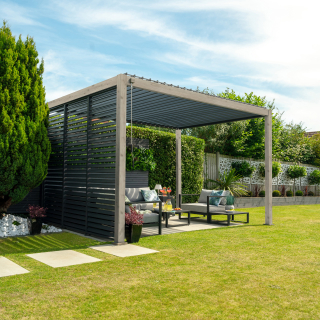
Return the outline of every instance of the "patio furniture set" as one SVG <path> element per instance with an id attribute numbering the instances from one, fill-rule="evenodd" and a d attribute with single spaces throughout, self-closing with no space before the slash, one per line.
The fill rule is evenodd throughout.
<path id="1" fill-rule="evenodd" d="M 187 225 L 190 225 L 191 221 L 191 214 L 205 216 L 207 216 L 207 223 L 212 223 L 223 224 L 229 226 L 231 222 L 236 222 L 249 223 L 249 212 L 231 211 L 226 210 L 224 199 L 227 195 L 217 196 L 211 196 L 212 190 L 203 189 L 201 194 L 179 194 L 179 203 L 181 210 L 175 210 L 165 211 L 161 201 L 154 190 L 150 190 L 148 186 L 143 188 L 125 188 L 126 202 L 126 212 L 130 213 L 129 205 L 134 206 L 143 216 L 143 227 L 152 227 L 157 226 L 159 234 L 162 234 L 162 221 L 165 221 L 165 227 L 169 228 L 169 219 L 172 216 L 179 215 L 179 220 L 183 219 L 181 214 L 186 213 L 187 215 Z M 188 203 L 182 204 L 182 196 L 199 196 L 198 202 L 194 203 Z M 246 215 L 246 221 L 234 221 L 234 215 Z M 227 216 L 227 220 L 212 220 L 212 216 L 216 215 L 219 216 L 223 215 Z M 210 204 L 210 198 L 217 198 L 216 204 Z M 182 226 L 180 225 L 170 225 L 171 227 Z M 158 207 L 153 206 L 154 202 Z"/>

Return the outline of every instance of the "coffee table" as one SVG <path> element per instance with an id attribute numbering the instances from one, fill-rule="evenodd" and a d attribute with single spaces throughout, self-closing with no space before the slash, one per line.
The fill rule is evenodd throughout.
<path id="1" fill-rule="evenodd" d="M 164 221 L 165 219 L 165 227 L 168 228 L 169 226 L 168 222 L 169 218 L 169 216 L 173 214 L 174 212 L 175 216 L 177 214 L 179 214 L 179 220 L 182 220 L 181 215 L 183 213 L 187 213 L 188 215 L 187 219 L 188 221 L 187 225 L 190 225 L 191 218 L 190 214 L 192 213 L 188 210 L 173 210 L 169 211 L 162 211 L 163 219 Z M 180 225 L 170 225 L 170 227 L 178 227 L 182 225 Z M 152 210 L 156 212 L 158 211 L 156 210 Z"/>
<path id="2" fill-rule="evenodd" d="M 229 226 L 231 221 L 232 222 L 249 223 L 249 212 L 231 211 L 215 211 L 217 212 L 212 212 L 207 215 L 207 221 L 208 223 L 212 223 L 212 216 L 215 215 L 226 215 L 227 217 L 227 221 L 219 221 L 215 220 L 214 223 L 221 224 L 221 222 L 226 222 L 227 225 Z M 247 215 L 247 220 L 245 221 L 238 221 L 234 220 L 234 216 L 237 215 L 242 215 L 245 214 Z"/>

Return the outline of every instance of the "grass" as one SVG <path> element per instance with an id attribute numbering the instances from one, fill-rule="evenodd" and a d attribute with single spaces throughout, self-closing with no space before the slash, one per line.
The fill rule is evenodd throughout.
<path id="1" fill-rule="evenodd" d="M 138 245 L 161 251 L 159 253 L 134 257 L 120 258 L 86 248 L 99 242 L 68 233 L 23 237 L 0 240 L 0 254 L 17 263 L 32 272 L 27 274 L 0 278 L 0 320 L 9 319 L 222 319 L 320 319 L 320 205 L 299 206 L 274 207 L 274 226 L 264 226 L 264 208 L 250 209 L 250 224 L 239 227 L 229 227 L 192 232 L 142 238 Z M 102 259 L 104 261 L 94 263 L 54 269 L 28 257 L 24 254 L 45 251 L 71 249 Z"/>

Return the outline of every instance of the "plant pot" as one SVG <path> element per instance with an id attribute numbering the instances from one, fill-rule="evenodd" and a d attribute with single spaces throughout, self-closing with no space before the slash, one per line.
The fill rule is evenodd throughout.
<path id="1" fill-rule="evenodd" d="M 226 205 L 225 208 L 226 211 L 230 211 L 234 210 L 234 205 Z"/>
<path id="2" fill-rule="evenodd" d="M 131 224 L 129 225 L 125 225 L 125 236 L 128 243 L 135 243 L 139 242 L 140 237 L 141 235 L 142 229 L 142 225 L 135 225 Z"/>
<path id="3" fill-rule="evenodd" d="M 41 233 L 42 225 L 42 218 L 32 218 L 28 217 L 27 220 L 28 227 L 30 235 L 34 235 L 39 234 Z"/>

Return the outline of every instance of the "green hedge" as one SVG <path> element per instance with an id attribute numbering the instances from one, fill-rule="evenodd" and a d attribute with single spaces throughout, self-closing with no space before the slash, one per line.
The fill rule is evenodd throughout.
<path id="1" fill-rule="evenodd" d="M 149 185 L 152 190 L 155 186 L 155 184 L 159 183 L 163 186 L 172 188 L 172 194 L 175 194 L 176 182 L 176 138 L 175 134 L 161 131 L 138 127 L 133 127 L 133 137 L 141 139 L 149 139 L 149 147 L 153 152 L 154 161 L 156 162 L 156 169 L 149 173 Z M 203 139 L 182 135 L 182 142 L 181 140 L 182 150 L 181 154 L 182 158 L 182 192 L 190 194 L 193 193 L 200 193 L 203 185 L 203 172 L 204 150 L 205 143 Z M 131 132 L 131 128 L 127 126 L 127 137 L 130 137 Z"/>

